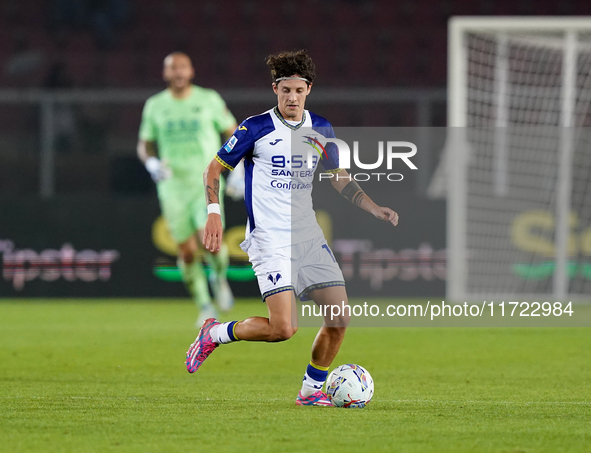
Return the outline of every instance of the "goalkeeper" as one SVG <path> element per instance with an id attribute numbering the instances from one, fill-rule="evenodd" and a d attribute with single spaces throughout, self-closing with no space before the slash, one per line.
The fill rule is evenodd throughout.
<path id="1" fill-rule="evenodd" d="M 176 52 L 167 56 L 164 61 L 163 78 L 169 84 L 167 89 L 150 97 L 145 104 L 139 134 L 137 153 L 156 183 L 161 209 L 172 236 L 178 245 L 178 263 L 185 283 L 200 311 L 197 323 L 200 327 L 203 320 L 215 315 L 216 311 L 213 306 L 199 252 L 204 253 L 212 272 L 210 278 L 214 295 L 220 309 L 229 310 L 233 304 L 233 296 L 226 278 L 226 274 L 229 258 L 226 245 L 215 255 L 198 248 L 198 244 L 202 244 L 202 232 L 208 217 L 202 176 L 205 169 L 221 145 L 220 133 L 224 135 L 224 140 L 231 136 L 236 127 L 236 121 L 217 92 L 193 85 L 194 70 L 190 58 L 184 53 Z M 228 185 L 234 184 L 239 192 L 241 181 L 229 181 Z M 220 178 L 220 192 L 223 192 L 223 182 Z"/>

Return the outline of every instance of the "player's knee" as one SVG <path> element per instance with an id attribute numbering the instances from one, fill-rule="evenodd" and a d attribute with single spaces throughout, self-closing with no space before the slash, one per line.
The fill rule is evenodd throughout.
<path id="1" fill-rule="evenodd" d="M 194 255 L 193 251 L 186 249 L 179 251 L 179 255 L 185 264 L 192 264 L 195 259 L 195 255 Z"/>
<path id="2" fill-rule="evenodd" d="M 349 314 L 345 313 L 342 313 L 337 315 L 329 317 L 325 317 L 325 323 L 327 327 L 334 328 L 334 333 L 338 332 L 342 330 L 342 335 L 344 335 L 344 331 L 348 326 L 350 322 L 351 318 Z"/>
<path id="3" fill-rule="evenodd" d="M 285 341 L 291 338 L 297 332 L 298 328 L 290 324 L 281 325 L 277 326 L 273 329 L 272 337 L 273 337 L 272 341 Z"/>
<path id="4" fill-rule="evenodd" d="M 351 315 L 346 313 L 344 313 L 339 317 L 338 322 L 336 325 L 337 328 L 341 328 L 343 336 L 346 328 L 349 324 L 351 319 Z"/>

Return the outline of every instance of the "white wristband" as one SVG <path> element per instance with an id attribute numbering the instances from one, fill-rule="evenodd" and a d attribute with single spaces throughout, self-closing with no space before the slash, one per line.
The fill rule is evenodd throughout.
<path id="1" fill-rule="evenodd" d="M 207 210 L 208 214 L 212 214 L 212 213 L 216 214 L 221 215 L 220 207 L 219 203 L 210 203 L 209 205 L 208 203 Z"/>
<path id="2" fill-rule="evenodd" d="M 160 168 L 161 167 L 161 163 L 159 159 L 157 157 L 151 156 L 146 160 L 145 165 L 146 169 L 151 173 L 157 172 Z"/>

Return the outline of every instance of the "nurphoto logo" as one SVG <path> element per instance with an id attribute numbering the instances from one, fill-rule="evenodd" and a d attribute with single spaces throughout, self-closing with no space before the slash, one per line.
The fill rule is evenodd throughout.
<path id="1" fill-rule="evenodd" d="M 330 155 L 338 155 L 338 167 L 347 170 L 363 170 L 363 173 L 353 173 L 345 178 L 360 181 L 367 181 L 371 179 L 396 182 L 404 180 L 404 174 L 390 171 L 394 169 L 394 162 L 400 160 L 411 170 L 418 170 L 418 167 L 409 159 L 417 154 L 417 147 L 414 143 L 407 141 L 377 141 L 377 154 L 367 152 L 363 154 L 366 161 L 370 155 L 373 162 L 362 162 L 359 140 L 354 140 L 352 144 L 353 152 L 345 140 L 324 136 L 320 134 L 306 132 L 299 142 L 309 145 L 306 163 L 309 169 L 314 168 L 317 161 L 315 154 L 321 159 L 330 159 Z M 319 172 L 319 180 L 335 178 L 340 179 L 339 175 L 332 172 Z M 381 172 L 366 172 L 380 169 L 389 170 Z M 364 144 L 369 143 L 364 138 Z"/>

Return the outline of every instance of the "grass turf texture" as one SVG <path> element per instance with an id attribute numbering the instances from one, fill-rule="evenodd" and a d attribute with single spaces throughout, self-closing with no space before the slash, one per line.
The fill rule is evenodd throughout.
<path id="1" fill-rule="evenodd" d="M 105 301 L 0 301 L 0 451 L 97 451 L 144 452 L 148 451 L 285 452 L 315 451 L 486 452 L 568 452 L 591 450 L 591 387 L 591 328 L 454 329 L 450 328 L 350 329 L 334 365 L 351 362 L 365 366 L 374 377 L 376 394 L 370 406 L 362 410 L 298 407 L 294 404 L 316 330 L 303 328 L 290 341 L 276 344 L 240 343 L 219 347 L 195 375 L 185 372 L 184 353 L 196 335 L 194 307 L 186 301 L 138 301 L 113 300 Z M 229 319 L 265 313 L 265 306 L 257 301 L 239 301 Z"/>

